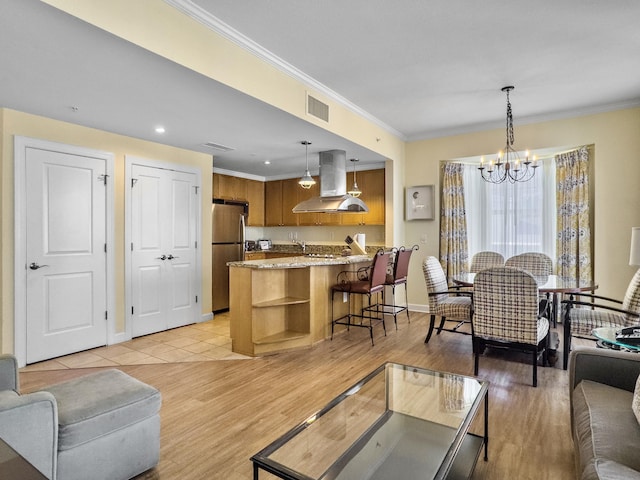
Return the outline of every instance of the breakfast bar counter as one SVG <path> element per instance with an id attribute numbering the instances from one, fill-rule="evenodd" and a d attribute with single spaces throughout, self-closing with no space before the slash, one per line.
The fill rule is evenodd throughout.
<path id="1" fill-rule="evenodd" d="M 371 264 L 371 257 L 364 255 L 351 256 L 304 256 L 234 262 L 229 262 L 230 292 L 230 328 L 233 352 L 254 356 L 270 354 L 297 348 L 309 347 L 331 336 L 331 286 L 336 283 L 337 274 L 345 270 L 354 270 Z M 347 304 L 336 298 L 336 316 L 346 313 Z"/>

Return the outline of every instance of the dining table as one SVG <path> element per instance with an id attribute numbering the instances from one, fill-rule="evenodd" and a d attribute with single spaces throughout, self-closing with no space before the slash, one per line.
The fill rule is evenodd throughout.
<path id="1" fill-rule="evenodd" d="M 552 274 L 539 276 L 534 275 L 540 293 L 547 294 L 552 297 L 550 316 L 554 326 L 557 325 L 558 307 L 559 303 L 558 298 L 558 294 L 576 294 L 595 291 L 598 287 L 597 283 L 591 280 L 584 280 Z M 463 273 L 452 276 L 452 280 L 457 286 L 464 287 L 473 287 L 475 277 L 477 273 Z M 549 356 L 549 365 L 554 365 L 557 359 L 556 351 L 559 346 L 559 339 L 557 333 L 553 332 L 550 342 L 552 352 Z"/>
<path id="2" fill-rule="evenodd" d="M 593 292 L 598 288 L 598 284 L 591 280 L 585 280 L 552 274 L 554 275 L 533 276 L 537 282 L 539 292 L 552 295 L 552 304 L 551 315 L 555 326 L 558 310 L 558 294 L 574 294 L 584 292 Z M 462 287 L 473 287 L 473 285 L 476 273 L 463 273 L 452 276 L 452 279 L 455 284 Z"/>

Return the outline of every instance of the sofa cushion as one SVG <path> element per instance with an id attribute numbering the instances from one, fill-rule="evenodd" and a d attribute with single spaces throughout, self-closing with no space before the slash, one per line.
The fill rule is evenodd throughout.
<path id="1" fill-rule="evenodd" d="M 158 390 L 118 370 L 105 370 L 46 388 L 55 397 L 58 407 L 59 430 L 58 435 L 58 451 L 72 448 L 96 438 L 158 414 L 161 403 L 161 396 Z"/>
<path id="2" fill-rule="evenodd" d="M 588 380 L 584 380 L 575 387 L 573 404 L 574 416 L 574 440 L 577 444 L 579 455 L 579 464 L 584 470 L 578 473 L 579 478 L 602 478 L 597 476 L 590 476 L 590 470 L 601 468 L 607 469 L 613 464 L 601 464 L 606 459 L 640 472 L 640 426 L 635 419 L 631 407 L 633 393 L 631 392 Z"/>
<path id="3" fill-rule="evenodd" d="M 632 409 L 637 420 L 640 424 L 640 374 L 636 381 L 632 404 Z"/>
<path id="4" fill-rule="evenodd" d="M 611 460 L 596 459 L 587 465 L 582 474 L 581 480 L 640 480 L 640 472 Z"/>

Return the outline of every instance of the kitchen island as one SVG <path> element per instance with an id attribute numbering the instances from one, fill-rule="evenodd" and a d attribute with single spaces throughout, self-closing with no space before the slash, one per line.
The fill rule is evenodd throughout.
<path id="1" fill-rule="evenodd" d="M 344 270 L 355 270 L 370 265 L 372 259 L 367 254 L 341 257 L 315 257 L 303 256 L 235 262 L 228 263 L 230 282 L 230 329 L 233 351 L 244 355 L 257 356 L 276 353 L 292 349 L 306 347 L 330 337 L 331 333 L 331 286 L 336 283 L 337 275 Z M 339 316 L 346 314 L 347 303 L 336 297 L 335 314 Z"/>

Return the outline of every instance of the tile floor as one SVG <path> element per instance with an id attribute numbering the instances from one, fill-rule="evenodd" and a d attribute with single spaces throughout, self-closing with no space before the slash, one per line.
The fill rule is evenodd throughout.
<path id="1" fill-rule="evenodd" d="M 231 352 L 229 313 L 216 314 L 214 320 L 195 324 L 158 333 L 136 338 L 130 341 L 89 350 L 25 366 L 21 371 L 57 370 L 62 369 L 100 367 L 157 363 L 190 362 L 237 359 L 249 359 L 253 358 Z"/>

